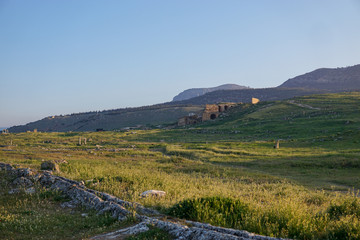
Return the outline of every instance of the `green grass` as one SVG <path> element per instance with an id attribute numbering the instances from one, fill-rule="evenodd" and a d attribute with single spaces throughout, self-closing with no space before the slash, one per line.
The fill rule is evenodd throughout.
<path id="1" fill-rule="evenodd" d="M 165 213 L 177 207 L 180 213 L 172 214 L 180 217 L 208 222 L 215 225 L 232 227 L 270 236 L 287 237 L 298 239 L 358 239 L 360 230 L 357 193 L 360 188 L 360 104 L 360 93 L 345 93 L 296 98 L 293 102 L 265 102 L 255 105 L 246 105 L 231 109 L 230 113 L 216 120 L 189 127 L 169 130 L 142 130 L 129 132 L 35 133 L 24 133 L 0 135 L 0 161 L 39 169 L 42 160 L 53 160 L 61 162 L 59 175 L 76 180 L 84 180 L 89 188 L 107 192 L 125 200 L 138 202 L 146 206 L 155 208 Z M 140 193 L 150 189 L 167 191 L 166 198 L 140 198 Z M 183 209 L 178 207 L 184 203 L 193 204 L 198 212 L 193 210 L 181 216 Z M 214 206 L 232 206 L 211 208 L 209 203 L 200 199 L 219 199 Z M 249 209 L 237 218 L 239 209 L 237 203 L 241 203 Z M 78 137 L 87 137 L 87 145 L 78 146 Z M 273 149 L 276 139 L 280 139 L 280 149 Z"/>
<path id="2" fill-rule="evenodd" d="M 244 222 L 244 217 L 248 214 L 249 210 L 248 204 L 245 204 L 240 201 L 229 198 L 215 197 L 206 197 L 208 198 L 191 199 L 182 201 L 172 207 L 168 210 L 168 214 L 174 216 L 185 219 L 190 219 L 195 221 L 204 222 L 217 225 L 221 225 L 226 227 L 235 228 L 239 227 L 239 223 Z"/>
<path id="3" fill-rule="evenodd" d="M 98 215 L 94 212 L 79 208 L 73 209 L 64 209 L 60 207 L 60 203 L 69 200 L 59 193 L 48 191 L 38 187 L 36 194 L 26 194 L 23 192 L 15 194 L 9 194 L 8 192 L 11 188 L 10 183 L 12 179 L 6 176 L 4 171 L 0 171 L 0 225 L 1 239 L 84 239 L 100 233 L 123 227 L 130 223 L 119 223 L 109 215 Z M 88 213 L 87 217 L 80 216 L 83 213 Z"/>

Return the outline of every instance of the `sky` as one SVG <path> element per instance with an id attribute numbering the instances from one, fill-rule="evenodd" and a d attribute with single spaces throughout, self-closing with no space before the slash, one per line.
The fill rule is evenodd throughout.
<path id="1" fill-rule="evenodd" d="M 55 115 L 149 105 L 171 101 L 174 96 L 187 88 L 214 87 L 222 84 L 231 83 L 258 88 L 275 87 L 292 77 L 324 67 L 330 68 L 352 66 L 360 63 L 360 0 L 303 0 L 299 1 L 279 0 L 171 0 L 133 0 L 129 1 L 59 0 L 0 0 L 0 127 L 8 127 L 27 123 Z"/>

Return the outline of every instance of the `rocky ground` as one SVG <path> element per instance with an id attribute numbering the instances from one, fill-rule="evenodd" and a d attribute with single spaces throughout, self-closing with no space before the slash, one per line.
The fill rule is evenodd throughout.
<path id="1" fill-rule="evenodd" d="M 130 216 L 136 220 L 137 224 L 127 228 L 104 234 L 92 237 L 92 239 L 122 239 L 125 237 L 148 231 L 150 225 L 166 231 L 177 239 L 220 239 L 229 240 L 234 239 L 251 240 L 274 240 L 279 238 L 268 237 L 252 234 L 246 231 L 217 227 L 207 224 L 196 222 L 176 219 L 165 216 L 152 209 L 146 208 L 138 203 L 128 202 L 117 198 L 108 194 L 86 188 L 83 183 L 53 175 L 51 171 L 44 171 L 38 172 L 28 168 L 14 168 L 11 164 L 0 163 L 0 169 L 15 177 L 13 184 L 16 188 L 9 190 L 15 193 L 21 188 L 30 193 L 35 191 L 34 184 L 39 184 L 44 187 L 50 189 L 60 191 L 72 200 L 63 203 L 63 207 L 72 207 L 80 205 L 90 209 L 96 210 L 98 214 L 109 213 L 115 218 L 120 221 L 124 221 Z"/>

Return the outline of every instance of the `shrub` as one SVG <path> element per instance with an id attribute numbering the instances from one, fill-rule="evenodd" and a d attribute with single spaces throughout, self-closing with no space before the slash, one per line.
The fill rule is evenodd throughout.
<path id="1" fill-rule="evenodd" d="M 337 220 L 344 216 L 353 215 L 357 217 L 358 219 L 360 216 L 360 200 L 357 198 L 347 198 L 341 203 L 340 204 L 336 204 L 332 203 L 329 207 L 327 211 L 331 219 L 337 219 Z"/>
<path id="2" fill-rule="evenodd" d="M 180 202 L 172 207 L 168 210 L 168 214 L 176 217 L 188 219 L 196 221 L 205 222 L 216 225 L 220 225 L 228 227 L 232 227 L 239 226 L 244 218 L 244 217 L 249 211 L 248 205 L 244 203 L 239 200 L 235 200 L 230 198 L 216 197 L 205 197 L 207 198 L 190 199 Z"/>

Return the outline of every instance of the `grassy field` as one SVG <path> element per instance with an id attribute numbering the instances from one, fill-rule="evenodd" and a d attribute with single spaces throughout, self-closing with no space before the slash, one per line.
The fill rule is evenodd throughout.
<path id="1" fill-rule="evenodd" d="M 103 232 L 120 228 L 132 224 L 131 220 L 121 224 L 108 215 L 97 216 L 95 212 L 79 208 L 74 209 L 62 208 L 59 204 L 65 201 L 69 201 L 69 199 L 64 198 L 60 193 L 48 191 L 37 186 L 37 192 L 34 194 L 27 194 L 23 192 L 16 194 L 9 194 L 8 191 L 12 188 L 10 184 L 12 178 L 7 176 L 2 172 L 0 172 L 0 239 L 84 239 Z M 86 213 L 86 217 L 81 215 Z"/>
<path id="2" fill-rule="evenodd" d="M 24 133 L 0 135 L 0 161 L 38 169 L 43 160 L 53 160 L 61 162 L 59 175 L 76 180 L 83 180 L 89 188 L 107 192 L 129 201 L 136 201 L 144 205 L 178 217 L 207 222 L 216 225 L 243 229 L 260 234 L 299 239 L 360 239 L 360 203 L 357 195 L 360 188 L 360 93 L 346 93 L 303 97 L 277 102 L 265 102 L 255 105 L 245 105 L 234 108 L 221 118 L 201 124 L 180 129 L 119 132 L 110 132 Z M 140 198 L 140 193 L 150 189 L 166 190 L 167 196 L 161 199 L 149 198 Z M 79 137 L 87 139 L 87 145 L 78 145 Z M 280 139 L 280 149 L 273 149 L 274 141 Z"/>

